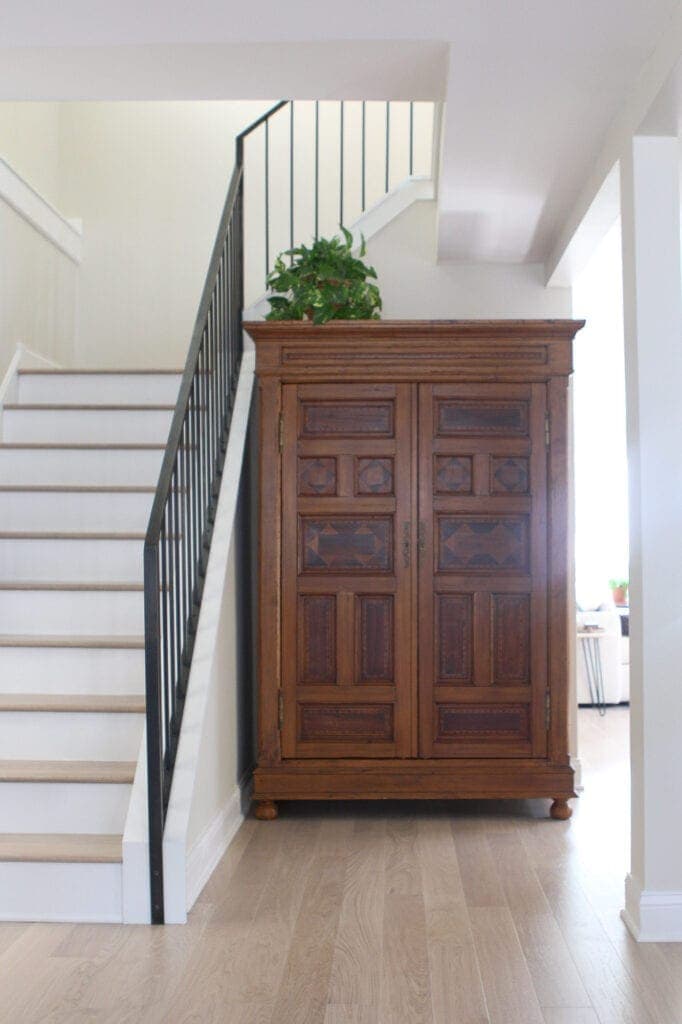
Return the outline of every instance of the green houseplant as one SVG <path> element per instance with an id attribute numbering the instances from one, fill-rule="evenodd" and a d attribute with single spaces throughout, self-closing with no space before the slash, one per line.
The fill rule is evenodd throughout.
<path id="1" fill-rule="evenodd" d="M 273 294 L 269 296 L 270 312 L 266 315 L 267 320 L 297 320 L 308 319 L 319 325 L 334 319 L 379 319 L 382 305 L 374 268 L 362 261 L 367 251 L 363 237 L 359 257 L 353 256 L 351 232 L 341 226 L 343 237 L 319 238 L 310 247 L 303 245 L 287 251 L 277 257 L 274 270 L 268 275 L 267 284 Z"/>

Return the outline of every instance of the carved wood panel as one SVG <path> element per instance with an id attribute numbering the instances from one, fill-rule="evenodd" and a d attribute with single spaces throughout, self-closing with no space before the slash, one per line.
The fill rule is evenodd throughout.
<path id="1" fill-rule="evenodd" d="M 419 568 L 419 720 L 420 754 L 426 757 L 545 756 L 544 696 L 547 684 L 546 618 L 547 614 L 546 454 L 544 423 L 547 390 L 543 384 L 422 384 L 419 391 L 419 513 L 422 550 Z"/>
<path id="2" fill-rule="evenodd" d="M 412 558 L 416 528 L 412 482 L 412 388 L 408 385 L 318 385 L 288 385 L 283 388 L 283 608 L 282 653 L 283 709 L 282 747 L 285 757 L 406 756 L 414 752 L 414 708 Z"/>

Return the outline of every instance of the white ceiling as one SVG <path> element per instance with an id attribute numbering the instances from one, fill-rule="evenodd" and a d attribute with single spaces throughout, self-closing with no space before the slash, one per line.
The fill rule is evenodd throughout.
<path id="1" fill-rule="evenodd" d="M 548 255 L 598 154 L 604 134 L 680 5 L 678 0 L 480 0 L 345 0 L 290 0 L 286 3 L 224 0 L 116 0 L 4 0 L 0 6 L 0 98 L 46 99 L 177 98 L 266 98 L 277 95 L 299 98 L 446 98 L 439 251 L 442 258 L 471 261 L 540 261 Z"/>

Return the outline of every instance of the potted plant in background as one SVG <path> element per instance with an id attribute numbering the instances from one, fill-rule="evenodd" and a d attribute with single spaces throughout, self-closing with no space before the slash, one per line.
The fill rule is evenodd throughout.
<path id="1" fill-rule="evenodd" d="M 629 581 L 620 579 L 610 579 L 609 584 L 612 593 L 613 599 L 616 606 L 627 606 L 628 602 L 628 593 Z"/>
<path id="2" fill-rule="evenodd" d="M 268 298 L 271 308 L 265 319 L 274 321 L 307 319 L 318 325 L 336 319 L 379 320 L 382 306 L 375 269 L 363 262 L 367 247 L 363 238 L 358 258 L 352 253 L 353 239 L 351 232 L 341 226 L 343 237 L 319 238 L 310 247 L 302 245 L 278 255 L 274 270 L 268 275 L 267 284 L 272 293 Z"/>

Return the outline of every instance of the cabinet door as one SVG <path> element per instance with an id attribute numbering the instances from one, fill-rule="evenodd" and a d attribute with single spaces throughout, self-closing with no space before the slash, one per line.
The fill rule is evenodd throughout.
<path id="1" fill-rule="evenodd" d="M 315 385 L 285 385 L 283 389 L 283 628 L 282 669 L 283 691 L 282 749 L 284 757 L 392 757 L 409 755 L 416 710 L 413 706 L 412 567 L 415 521 L 411 475 L 412 456 L 411 385 Z"/>
<path id="2" fill-rule="evenodd" d="M 547 685 L 547 454 L 545 436 L 546 385 L 470 384 L 419 386 L 419 659 L 420 755 L 427 757 L 544 756 L 546 752 L 545 696 Z"/>

